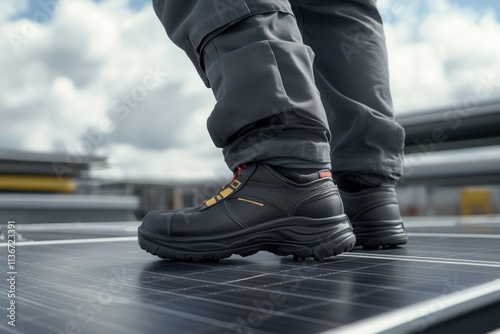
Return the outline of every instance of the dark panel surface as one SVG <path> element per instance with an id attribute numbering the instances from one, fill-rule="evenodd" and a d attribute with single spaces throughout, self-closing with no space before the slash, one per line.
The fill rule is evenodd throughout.
<path id="1" fill-rule="evenodd" d="M 296 262 L 290 257 L 279 257 L 263 252 L 246 258 L 234 257 L 214 263 L 172 262 L 158 259 L 141 250 L 134 239 L 136 223 L 118 225 L 101 225 L 100 229 L 84 226 L 49 226 L 43 233 L 37 228 L 18 229 L 25 238 L 40 241 L 19 244 L 17 251 L 16 301 L 17 309 L 16 327 L 8 326 L 3 313 L 0 328 L 1 333 L 288 333 L 317 333 L 437 297 L 455 293 L 500 277 L 500 239 L 490 235 L 449 236 L 430 233 L 426 236 L 410 234 L 410 243 L 404 247 L 374 251 L 359 249 L 318 263 L 311 260 Z M 7 305 L 7 296 L 4 292 L 0 297 L 1 305 Z M 7 269 L 6 256 L 2 256 L 2 267 Z M 86 243 L 79 239 L 94 238 Z M 7 247 L 2 243 L 2 255 Z"/>

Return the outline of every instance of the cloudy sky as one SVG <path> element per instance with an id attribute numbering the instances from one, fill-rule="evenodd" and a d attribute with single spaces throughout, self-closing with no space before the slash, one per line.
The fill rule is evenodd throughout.
<path id="1" fill-rule="evenodd" d="M 0 148 L 66 152 L 77 154 L 97 153 L 111 156 L 112 167 L 94 175 L 133 178 L 203 178 L 228 173 L 219 149 L 214 148 L 205 128 L 205 121 L 215 103 L 211 91 L 205 88 L 186 56 L 169 41 L 152 10 L 149 0 L 5 0 L 0 2 L 0 69 L 0 113 L 1 119 Z M 500 2 L 490 0 L 379 0 L 379 6 L 385 22 L 390 59 L 393 98 L 397 112 L 403 113 L 459 104 L 468 96 L 474 96 L 479 86 L 487 85 L 488 94 L 480 99 L 500 98 Z"/>

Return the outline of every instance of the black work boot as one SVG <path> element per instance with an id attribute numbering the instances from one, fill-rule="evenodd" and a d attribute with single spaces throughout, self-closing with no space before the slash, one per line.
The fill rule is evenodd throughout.
<path id="1" fill-rule="evenodd" d="M 348 219 L 344 213 L 342 203 L 337 188 L 333 182 L 329 171 L 321 171 L 308 175 L 292 175 L 288 173 L 286 178 L 268 165 L 251 163 L 238 168 L 231 182 L 217 194 L 198 207 L 172 211 L 152 211 L 147 214 L 138 230 L 138 238 L 141 248 L 154 255 L 175 260 L 216 260 L 236 254 L 247 256 L 263 250 L 279 255 L 292 255 L 296 258 L 305 258 L 312 257 L 320 259 L 351 250 L 355 243 L 355 237 Z"/>
<path id="2" fill-rule="evenodd" d="M 395 191 L 393 186 L 379 186 L 368 188 L 355 192 L 349 192 L 345 191 L 340 188 L 340 192 L 346 213 L 351 221 L 356 239 L 356 246 L 361 246 L 368 248 L 391 247 L 408 243 L 408 238 L 404 228 Z"/>

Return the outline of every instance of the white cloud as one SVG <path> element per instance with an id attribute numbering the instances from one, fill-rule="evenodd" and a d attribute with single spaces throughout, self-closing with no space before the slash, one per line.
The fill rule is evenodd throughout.
<path id="1" fill-rule="evenodd" d="M 92 1 L 74 0 L 61 3 L 47 24 L 42 25 L 33 20 L 35 13 L 30 17 L 14 21 L 3 21 L 1 33 L 9 38 L 1 40 L 2 50 L 6 50 L 0 58 L 0 65 L 8 71 L 2 76 L 10 79 L 0 81 L 0 108 L 4 122 L 8 125 L 0 135 L 0 146 L 41 151 L 62 150 L 85 155 L 93 148 L 115 157 L 114 175 L 131 175 L 149 177 L 169 177 L 182 174 L 188 170 L 185 161 L 193 162 L 193 174 L 213 173 L 214 164 L 200 162 L 193 152 L 202 147 L 205 158 L 221 160 L 221 152 L 211 146 L 204 122 L 191 122 L 195 114 L 205 109 L 205 119 L 213 103 L 212 94 L 203 84 L 185 54 L 170 42 L 151 7 L 147 6 L 139 12 L 131 11 L 126 0 L 97 3 Z M 3 3 L 1 7 L 4 19 L 27 8 L 22 6 L 7 6 Z M 149 146 L 153 151 L 143 151 Z M 219 170 L 225 166 L 219 163 Z M 178 154 L 179 149 L 186 153 Z M 116 112 L 122 106 L 121 112 Z"/>
<path id="2" fill-rule="evenodd" d="M 390 20 L 386 26 L 387 42 L 389 51 L 392 88 L 396 111 L 401 112 L 463 103 L 466 98 L 475 94 L 476 88 L 493 79 L 498 84 L 490 84 L 489 91 L 491 95 L 483 94 L 482 99 L 500 97 L 500 44 L 500 24 L 493 11 L 476 11 L 451 4 L 447 0 L 431 1 L 427 0 L 418 10 L 411 6 L 399 8 L 400 17 Z M 409 24 L 408 21 L 414 21 L 416 17 L 422 17 L 417 24 Z M 390 9 L 392 4 L 398 1 L 387 2 L 383 5 Z"/>
<path id="3" fill-rule="evenodd" d="M 206 89 L 185 54 L 169 41 L 150 5 L 138 12 L 129 9 L 127 0 L 95 2 L 88 0 L 64 1 L 47 24 L 37 24 L 34 16 L 13 21 L 9 18 L 26 9 L 27 1 L 0 2 L 0 33 L 7 38 L 0 39 L 0 67 L 4 70 L 0 79 L 0 110 L 3 126 L 0 135 L 0 147 L 40 150 L 66 150 L 85 153 L 91 148 L 114 157 L 114 167 L 99 174 L 126 177 L 184 178 L 216 175 L 225 169 L 220 150 L 214 148 L 205 127 L 206 118 L 212 109 L 214 100 L 210 91 Z M 379 0 L 387 31 L 394 102 L 398 112 L 457 103 L 485 82 L 490 81 L 489 97 L 500 96 L 500 24 L 492 12 L 467 10 L 443 0 L 426 2 L 412 1 Z M 39 12 L 38 19 L 47 13 Z"/>
<path id="4" fill-rule="evenodd" d="M 4 1 L 0 2 L 0 23 L 3 23 L 16 14 L 25 10 L 28 8 L 29 0 L 18 0 L 16 1 Z"/>

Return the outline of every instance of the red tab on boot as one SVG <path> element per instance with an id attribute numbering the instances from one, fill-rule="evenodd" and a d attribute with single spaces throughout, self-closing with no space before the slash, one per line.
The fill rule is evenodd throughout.
<path id="1" fill-rule="evenodd" d="M 322 171 L 318 172 L 318 173 L 321 179 L 322 178 L 331 178 L 332 176 L 331 172 L 329 171 Z"/>

